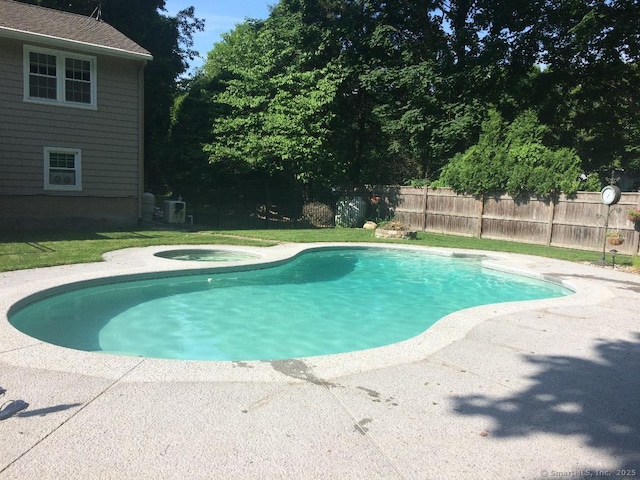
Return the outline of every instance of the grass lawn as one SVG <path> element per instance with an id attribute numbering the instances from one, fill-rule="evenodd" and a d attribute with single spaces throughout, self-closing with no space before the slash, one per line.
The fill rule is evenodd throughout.
<path id="1" fill-rule="evenodd" d="M 13 232 L 9 234 L 4 233 L 0 235 L 0 272 L 4 271 L 70 264 L 101 261 L 103 253 L 114 250 L 131 247 L 142 247 L 156 245 L 197 244 L 228 244 L 266 246 L 272 246 L 275 242 L 249 238 L 240 239 L 219 235 L 211 231 L 193 232 L 181 232 L 173 230 L 121 230 L 117 231 L 67 231 L 37 232 Z"/>
<path id="2" fill-rule="evenodd" d="M 280 242 L 346 242 L 407 243 L 407 240 L 388 240 L 376 239 L 372 231 L 360 229 L 336 228 L 335 229 L 273 230 L 186 231 L 145 229 L 110 231 L 62 231 L 40 232 L 13 232 L 0 234 L 0 272 L 6 271 L 87 262 L 101 261 L 104 252 L 131 247 L 186 244 L 191 245 L 214 244 L 259 246 L 270 246 Z M 418 232 L 418 238 L 410 243 L 428 246 L 473 249 L 528 254 L 578 262 L 599 260 L 601 253 L 521 243 Z M 631 265 L 634 260 L 638 264 L 638 258 L 618 255 L 615 263 L 622 265 Z"/>

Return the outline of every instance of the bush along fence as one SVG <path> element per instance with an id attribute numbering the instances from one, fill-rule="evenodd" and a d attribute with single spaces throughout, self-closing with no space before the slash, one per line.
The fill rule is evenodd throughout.
<path id="1" fill-rule="evenodd" d="M 600 192 L 580 192 L 570 198 L 563 196 L 553 200 L 532 198 L 520 201 L 507 195 L 488 195 L 478 198 L 467 195 L 459 195 L 447 188 L 433 189 L 429 188 L 397 187 L 394 196 L 396 203 L 390 206 L 393 210 L 396 218 L 412 228 L 420 231 L 471 236 L 490 239 L 497 239 L 577 249 L 597 251 L 616 249 L 621 254 L 638 255 L 640 238 L 640 220 L 636 221 L 632 211 L 640 210 L 640 193 L 622 193 L 620 201 L 609 207 L 602 203 Z M 613 244 L 612 237 L 623 237 L 623 243 Z"/>

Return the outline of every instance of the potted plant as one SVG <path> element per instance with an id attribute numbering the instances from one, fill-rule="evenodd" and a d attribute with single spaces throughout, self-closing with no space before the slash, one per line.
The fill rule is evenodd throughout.
<path id="1" fill-rule="evenodd" d="M 611 231 L 607 233 L 607 239 L 610 244 L 615 245 L 619 245 L 623 243 L 624 241 L 624 236 L 620 231 L 616 230 L 615 231 Z"/>
<path id="2" fill-rule="evenodd" d="M 627 211 L 627 216 L 629 221 L 638 222 L 640 221 L 640 209 L 630 209 L 628 210 Z"/>

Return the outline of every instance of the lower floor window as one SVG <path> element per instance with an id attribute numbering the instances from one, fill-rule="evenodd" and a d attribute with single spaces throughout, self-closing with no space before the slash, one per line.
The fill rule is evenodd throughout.
<path id="1" fill-rule="evenodd" d="M 45 166 L 44 179 L 44 189 L 49 190 L 82 191 L 81 176 L 81 151 L 77 149 L 44 147 L 44 162 Z"/>

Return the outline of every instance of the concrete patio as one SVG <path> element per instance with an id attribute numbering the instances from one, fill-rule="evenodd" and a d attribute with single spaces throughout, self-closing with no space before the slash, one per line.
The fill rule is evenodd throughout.
<path id="1" fill-rule="evenodd" d="M 606 268 L 522 255 L 485 252 L 487 266 L 561 280 L 576 291 L 572 296 L 547 300 L 483 306 L 448 315 L 419 337 L 387 347 L 331 356 L 263 362 L 205 362 L 146 359 L 76 351 L 40 342 L 17 331 L 6 321 L 9 308 L 21 299 L 52 286 L 100 277 L 188 269 L 203 270 L 203 264 L 156 258 L 156 247 L 109 253 L 106 262 L 0 273 L 0 385 L 8 390 L 0 402 L 18 398 L 29 402 L 29 408 L 0 422 L 0 479 L 272 479 L 434 479 L 634 478 L 640 476 L 640 276 Z M 262 249 L 262 263 L 280 262 L 308 247 L 290 244 Z M 451 254 L 448 250 L 423 249 L 432 253 Z M 227 268 L 243 268 L 244 262 L 227 264 Z"/>

